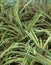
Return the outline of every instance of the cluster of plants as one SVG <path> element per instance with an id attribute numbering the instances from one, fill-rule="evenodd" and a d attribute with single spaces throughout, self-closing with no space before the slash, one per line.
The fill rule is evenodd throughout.
<path id="1" fill-rule="evenodd" d="M 0 65 L 51 65 L 51 0 L 0 0 Z"/>

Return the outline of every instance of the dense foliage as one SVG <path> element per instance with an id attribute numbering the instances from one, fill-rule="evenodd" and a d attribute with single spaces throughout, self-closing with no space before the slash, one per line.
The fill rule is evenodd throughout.
<path id="1" fill-rule="evenodd" d="M 51 65 L 51 0 L 0 0 L 0 65 Z"/>

